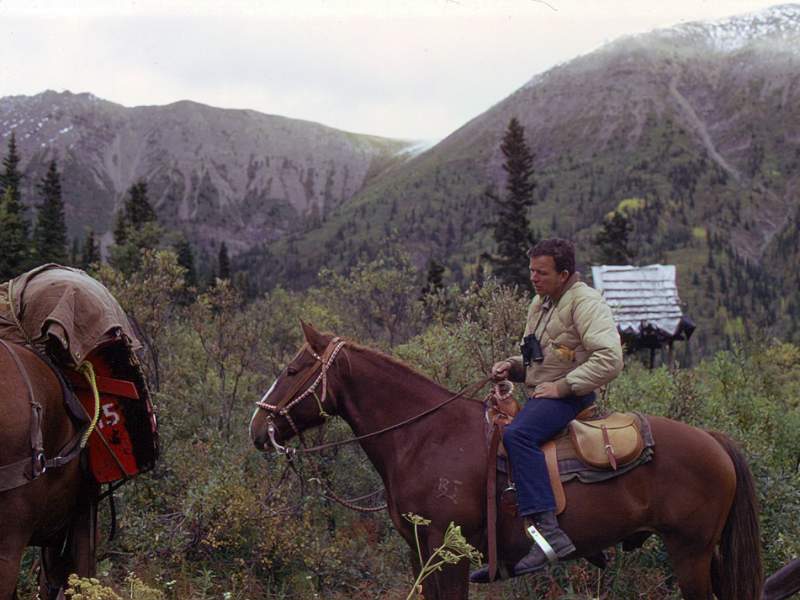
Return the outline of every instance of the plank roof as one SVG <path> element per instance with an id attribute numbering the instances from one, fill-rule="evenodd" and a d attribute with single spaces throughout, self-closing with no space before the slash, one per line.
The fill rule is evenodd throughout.
<path id="1" fill-rule="evenodd" d="M 594 287 L 600 291 L 611 308 L 616 323 L 621 332 L 634 335 L 641 335 L 646 329 L 655 328 L 662 334 L 671 338 L 677 336 L 681 331 L 684 320 L 680 304 L 676 281 L 676 270 L 674 265 L 654 264 L 640 267 L 632 266 L 593 266 L 592 273 Z"/>

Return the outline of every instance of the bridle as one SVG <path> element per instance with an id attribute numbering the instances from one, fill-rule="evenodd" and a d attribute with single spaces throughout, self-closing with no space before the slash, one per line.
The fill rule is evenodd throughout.
<path id="1" fill-rule="evenodd" d="M 305 446 L 301 432 L 290 414 L 291 409 L 309 396 L 314 396 L 319 407 L 321 416 L 329 416 L 324 409 L 324 405 L 328 392 L 327 374 L 340 351 L 345 346 L 346 342 L 340 338 L 336 337 L 326 346 L 325 350 L 321 356 L 315 352 L 307 342 L 302 346 L 297 356 L 307 350 L 320 365 L 319 373 L 314 381 L 309 384 L 317 369 L 309 369 L 277 404 L 271 404 L 266 401 L 273 389 L 273 385 L 256 405 L 270 414 L 267 420 L 267 429 L 269 438 L 272 445 L 277 452 L 291 457 L 297 450 L 279 444 L 276 439 L 275 417 L 281 416 L 286 419 L 304 446 L 304 451 L 309 451 Z M 309 383 L 305 390 L 293 399 L 294 395 Z M 321 397 L 317 395 L 316 388 L 321 385 Z"/>

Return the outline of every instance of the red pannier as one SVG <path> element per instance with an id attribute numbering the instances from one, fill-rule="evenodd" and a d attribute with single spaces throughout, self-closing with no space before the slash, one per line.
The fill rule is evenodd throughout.
<path id="1" fill-rule="evenodd" d="M 98 483 L 109 483 L 130 478 L 153 467 L 156 456 L 156 425 L 155 416 L 148 400 L 142 398 L 134 381 L 113 377 L 114 372 L 107 347 L 91 354 L 87 360 L 92 363 L 100 399 L 100 410 L 97 424 L 88 441 L 88 459 L 90 471 Z M 95 412 L 95 401 L 89 382 L 82 374 L 73 371 L 68 373 L 68 379 L 91 420 Z"/>

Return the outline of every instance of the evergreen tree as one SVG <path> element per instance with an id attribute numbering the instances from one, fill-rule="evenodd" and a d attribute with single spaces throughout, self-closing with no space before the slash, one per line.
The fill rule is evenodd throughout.
<path id="1" fill-rule="evenodd" d="M 29 267 L 29 251 L 28 246 L 29 226 L 25 216 L 25 207 L 21 199 L 20 187 L 22 175 L 19 169 L 20 159 L 17 150 L 15 132 L 11 133 L 8 145 L 8 154 L 2 161 L 3 170 L 0 174 L 0 282 L 16 276 Z"/>
<path id="2" fill-rule="evenodd" d="M 141 180 L 131 186 L 128 191 L 128 197 L 125 204 L 125 215 L 129 224 L 139 231 L 145 223 L 158 221 L 156 215 L 148 199 L 147 184 L 145 181 Z"/>
<path id="3" fill-rule="evenodd" d="M 39 264 L 51 262 L 65 264 L 68 258 L 67 241 L 68 243 L 60 178 L 55 159 L 50 163 L 47 173 L 37 186 L 42 198 L 42 203 L 38 205 L 38 215 L 33 238 L 33 246 L 35 261 Z"/>
<path id="4" fill-rule="evenodd" d="M 124 209 L 117 213 L 113 234 L 115 245 L 120 246 L 124 245 L 127 241 L 128 237 L 128 230 L 129 224 Z"/>
<path id="5" fill-rule="evenodd" d="M 501 145 L 501 151 L 505 159 L 503 168 L 507 174 L 506 193 L 503 198 L 487 190 L 487 196 L 494 201 L 496 212 L 493 235 L 496 243 L 496 254 L 488 256 L 494 274 L 503 285 L 516 285 L 521 289 L 530 290 L 527 250 L 535 241 L 529 226 L 527 210 L 534 202 L 533 194 L 536 184 L 533 178 L 533 163 L 534 157 L 525 140 L 524 127 L 513 117 L 509 123 Z"/>
<path id="6" fill-rule="evenodd" d="M 223 241 L 220 246 L 218 257 L 218 277 L 222 280 L 230 280 L 231 275 L 230 270 L 230 263 L 226 243 Z"/>
<path id="7" fill-rule="evenodd" d="M 177 260 L 178 264 L 186 269 L 185 278 L 186 287 L 196 287 L 198 282 L 197 272 L 195 266 L 195 260 L 191 245 L 185 238 L 181 238 L 175 245 L 175 249 L 177 256 Z"/>
<path id="8" fill-rule="evenodd" d="M 480 288 L 482 288 L 485 282 L 484 256 L 479 257 L 475 271 L 474 280 L 476 285 Z"/>
<path id="9" fill-rule="evenodd" d="M 12 132 L 8 145 L 8 154 L 4 159 L 2 163 L 4 170 L 0 177 L 0 195 L 4 196 L 7 190 L 11 190 L 12 201 L 11 210 L 16 210 L 18 206 L 20 211 L 24 210 L 21 200 L 20 184 L 23 177 L 19 169 L 20 158 L 17 151 L 15 132 Z"/>
<path id="10" fill-rule="evenodd" d="M 0 281 L 5 281 L 20 274 L 27 264 L 28 256 L 28 247 L 25 222 L 11 189 L 6 187 L 4 194 L 0 199 Z"/>
<path id="11" fill-rule="evenodd" d="M 443 265 L 434 259 L 430 259 L 428 263 L 428 270 L 426 279 L 426 283 L 422 290 L 422 296 L 424 297 L 429 294 L 434 294 L 443 288 L 443 276 L 445 269 Z"/>
<path id="12" fill-rule="evenodd" d="M 98 243 L 97 243 L 93 229 L 89 229 L 83 248 L 80 261 L 81 268 L 87 269 L 92 264 L 100 261 L 100 251 Z"/>
<path id="13" fill-rule="evenodd" d="M 126 274 L 133 273 L 140 266 L 142 249 L 154 249 L 158 247 L 164 235 L 164 231 L 158 223 L 156 215 L 147 197 L 147 183 L 141 180 L 129 187 L 122 211 L 118 213 L 114 229 L 114 237 L 115 243 L 109 250 L 109 262 L 115 268 Z"/>
<path id="14" fill-rule="evenodd" d="M 70 258 L 69 263 L 73 266 L 80 266 L 80 253 L 81 251 L 79 238 L 76 236 L 72 238 L 70 253 Z"/>
<path id="15" fill-rule="evenodd" d="M 630 243 L 630 237 L 633 227 L 628 218 L 620 211 L 615 211 L 604 219 L 603 227 L 594 240 L 596 247 L 598 263 L 605 265 L 627 265 L 631 263 L 635 255 Z"/>

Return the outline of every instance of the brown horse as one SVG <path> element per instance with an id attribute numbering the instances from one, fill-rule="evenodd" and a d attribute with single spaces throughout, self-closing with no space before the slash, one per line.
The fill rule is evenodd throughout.
<path id="1" fill-rule="evenodd" d="M 358 441 L 383 479 L 390 517 L 400 533 L 414 550 L 413 528 L 401 515 L 411 512 L 432 520 L 420 533 L 423 558 L 441 544 L 444 532 L 451 521 L 460 525 L 469 542 L 485 552 L 487 547 L 485 498 L 487 453 L 482 404 L 461 397 L 449 402 L 452 394 L 402 363 L 373 350 L 320 333 L 304 323 L 305 344 L 259 403 L 250 424 L 250 434 L 256 448 L 281 447 L 281 442 L 306 429 L 323 424 L 326 413 L 342 417 L 358 437 L 379 432 Z M 649 417 L 657 449 L 652 461 L 614 480 L 589 485 L 573 482 L 565 484 L 568 505 L 559 522 L 577 546 L 574 558 L 597 556 L 603 549 L 624 541 L 628 547 L 639 545 L 653 532 L 663 538 L 684 599 L 708 600 L 714 593 L 719 600 L 756 600 L 761 597 L 763 580 L 758 523 L 752 477 L 743 457 L 727 437 L 663 418 Z M 426 580 L 423 591 L 426 599 L 462 599 L 468 596 L 468 565 L 463 561 Z M 511 566 L 529 550 L 520 519 L 501 516 L 498 525 L 498 561 Z"/>
<path id="2" fill-rule="evenodd" d="M 22 555 L 26 546 L 42 546 L 39 597 L 50 600 L 61 597 L 68 575 L 75 572 L 82 576 L 94 575 L 93 539 L 95 520 L 96 485 L 84 479 L 78 459 L 71 459 L 59 467 L 52 463 L 58 457 L 62 457 L 81 432 L 66 411 L 61 384 L 54 372 L 37 354 L 18 344 L 0 342 L 0 475 L 0 486 L 15 486 L 0 492 L 0 600 L 9 600 L 16 597 L 16 585 Z M 1 469 L 29 459 L 34 463 L 32 440 L 33 402 L 41 405 L 41 436 L 44 454 L 39 460 L 51 460 L 52 467 L 29 481 L 16 486 L 14 480 L 23 472 L 15 468 Z M 26 478 L 32 476 L 31 467 L 25 466 Z"/>

